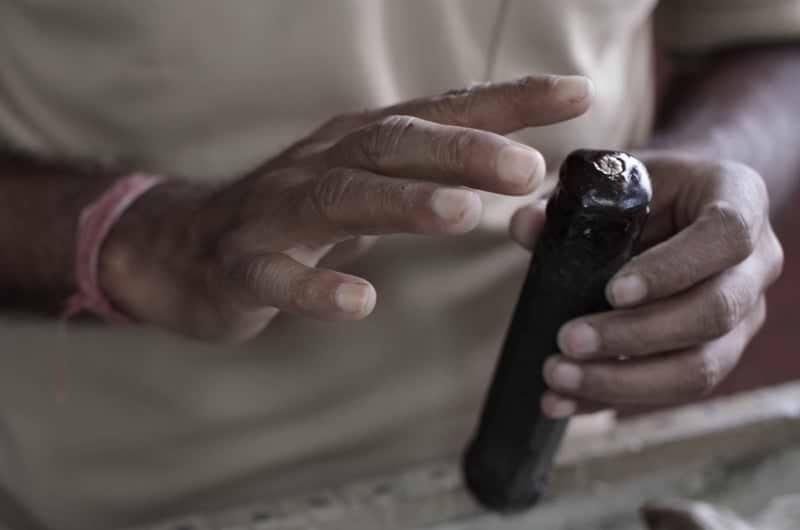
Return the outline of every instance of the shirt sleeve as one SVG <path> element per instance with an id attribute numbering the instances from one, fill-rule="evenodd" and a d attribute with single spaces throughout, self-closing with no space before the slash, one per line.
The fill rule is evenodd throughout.
<path id="1" fill-rule="evenodd" d="M 679 53 L 691 53 L 704 52 L 739 45 L 776 43 L 796 40 L 800 43 L 800 0 L 661 0 L 655 12 L 655 30 L 657 41 L 671 51 Z"/>

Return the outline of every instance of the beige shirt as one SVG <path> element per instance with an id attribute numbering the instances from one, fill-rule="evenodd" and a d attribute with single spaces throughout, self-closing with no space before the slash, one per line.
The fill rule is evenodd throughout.
<path id="1" fill-rule="evenodd" d="M 376 314 L 361 323 L 321 323 L 281 316 L 260 338 L 242 347 L 212 347 L 145 330 L 72 329 L 62 335 L 55 325 L 3 322 L 0 333 L 1 481 L 50 526 L 68 529 L 108 528 L 143 522 L 154 517 L 313 488 L 461 450 L 471 430 L 529 258 L 505 236 L 510 212 L 530 198 L 507 199 L 485 194 L 485 217 L 474 234 L 456 239 L 387 238 L 355 268 L 379 288 Z M 506 79 L 532 73 L 586 74 L 595 81 L 598 99 L 588 115 L 568 123 L 524 132 L 519 137 L 543 151 L 552 169 L 574 147 L 627 147 L 646 139 L 653 114 L 653 0 L 123 0 L 0 0 L 0 139 L 46 153 L 126 159 L 151 171 L 203 179 L 226 178 L 252 167 L 335 114 L 441 92 L 477 81 Z M 688 52 L 731 43 L 795 36 L 800 28 L 800 2 L 775 0 L 665 0 L 659 9 L 658 32 L 671 47 Z M 63 365 L 66 400 L 57 403 L 58 365 Z"/>

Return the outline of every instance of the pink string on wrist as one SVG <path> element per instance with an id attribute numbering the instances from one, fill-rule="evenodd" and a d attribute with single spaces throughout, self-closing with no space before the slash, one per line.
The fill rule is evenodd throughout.
<path id="1" fill-rule="evenodd" d="M 104 242 L 114 225 L 131 205 L 148 190 L 165 180 L 163 177 L 138 173 L 126 176 L 119 180 L 95 201 L 83 209 L 80 215 L 77 236 L 76 262 L 75 263 L 78 292 L 68 299 L 65 309 L 61 316 L 62 320 L 67 320 L 84 311 L 92 313 L 113 324 L 132 324 L 134 320 L 115 309 L 100 287 L 98 276 L 99 255 Z"/>

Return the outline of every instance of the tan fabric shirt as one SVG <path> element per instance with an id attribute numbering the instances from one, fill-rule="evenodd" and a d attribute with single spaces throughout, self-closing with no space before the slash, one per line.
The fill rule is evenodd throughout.
<path id="1" fill-rule="evenodd" d="M 108 528 L 142 522 L 153 517 L 310 488 L 461 450 L 473 425 L 528 259 L 506 236 L 509 215 L 522 201 L 485 194 L 485 217 L 476 233 L 458 239 L 386 238 L 356 269 L 377 285 L 380 300 L 375 314 L 362 323 L 321 323 L 281 316 L 258 340 L 239 348 L 212 347 L 145 330 L 71 330 L 64 335 L 52 324 L 0 323 L 0 480 L 50 526 L 67 529 Z M 49 153 L 128 159 L 152 171 L 201 179 L 224 178 L 249 169 L 334 114 L 442 92 L 477 81 L 506 79 L 535 72 L 588 75 L 596 82 L 597 100 L 589 115 L 565 124 L 525 132 L 521 137 L 544 152 L 552 169 L 575 147 L 625 147 L 645 140 L 653 114 L 652 16 L 657 0 L 138 0 L 0 0 L 0 140 Z M 685 52 L 738 42 L 795 36 L 800 28 L 800 2 L 775 0 L 665 0 L 659 9 L 658 28 L 666 43 Z M 64 365 L 65 401 L 57 403 L 58 365 Z"/>

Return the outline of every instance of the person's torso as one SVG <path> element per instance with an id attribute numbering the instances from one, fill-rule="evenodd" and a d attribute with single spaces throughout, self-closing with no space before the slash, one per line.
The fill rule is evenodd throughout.
<path id="1" fill-rule="evenodd" d="M 148 0 L 122 3 L 103 0 L 1 0 L 0 15 L 0 139 L 47 152 L 129 160 L 156 171 L 201 178 L 234 175 L 253 166 L 335 114 L 439 93 L 480 81 L 504 79 L 534 73 L 585 74 L 599 87 L 594 108 L 588 116 L 563 126 L 530 132 L 526 137 L 555 161 L 573 146 L 627 143 L 641 139 L 649 123 L 651 91 L 647 18 L 654 0 L 448 0 L 401 2 L 388 0 L 282 1 Z"/>
<path id="2" fill-rule="evenodd" d="M 358 265 L 358 270 L 378 286 L 379 304 L 374 316 L 359 324 L 320 324 L 292 318 L 278 319 L 257 342 L 232 352 L 156 335 L 79 332 L 61 336 L 54 327 L 5 324 L 0 363 L 0 408 L 19 469 L 0 466 L 0 480 L 10 481 L 47 520 L 67 529 L 131 523 L 144 516 L 230 500 L 260 492 L 299 489 L 330 482 L 340 476 L 459 449 L 471 424 L 514 301 L 528 257 L 506 238 L 508 216 L 525 198 L 513 200 L 485 194 L 486 215 L 479 231 L 460 239 L 389 238 Z M 46 153 L 122 159 L 153 171 L 202 179 L 225 178 L 250 169 L 335 114 L 438 93 L 480 81 L 507 79 L 533 73 L 584 74 L 594 79 L 598 94 L 590 114 L 568 123 L 524 132 L 520 137 L 543 151 L 552 169 L 575 147 L 625 147 L 643 140 L 649 129 L 653 103 L 649 14 L 656 0 L 269 0 L 136 0 L 0 0 L 0 140 Z M 56 349 L 66 364 L 66 402 L 54 403 L 53 361 Z"/>

